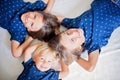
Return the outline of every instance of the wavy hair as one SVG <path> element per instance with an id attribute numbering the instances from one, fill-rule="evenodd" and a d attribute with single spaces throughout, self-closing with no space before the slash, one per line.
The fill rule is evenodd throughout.
<path id="1" fill-rule="evenodd" d="M 38 11 L 39 13 L 43 15 L 43 21 L 44 25 L 42 27 L 39 31 L 32 31 L 28 32 L 28 35 L 34 38 L 35 39 L 47 41 L 51 39 L 52 37 L 56 35 L 56 31 L 59 31 L 60 25 L 56 16 L 51 14 L 40 11 Z"/>

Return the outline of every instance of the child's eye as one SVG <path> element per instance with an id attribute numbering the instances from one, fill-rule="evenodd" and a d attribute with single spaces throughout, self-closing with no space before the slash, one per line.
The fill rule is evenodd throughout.
<path id="1" fill-rule="evenodd" d="M 65 33 L 68 35 L 70 35 L 70 33 L 68 32 Z"/>
<path id="2" fill-rule="evenodd" d="M 31 23 L 31 26 L 33 26 L 33 23 Z"/>
<path id="3" fill-rule="evenodd" d="M 36 13 L 34 16 L 34 20 L 36 17 Z"/>
<path id="4" fill-rule="evenodd" d="M 73 42 L 77 41 L 75 39 L 71 39 L 72 43 Z"/>
<path id="5" fill-rule="evenodd" d="M 48 61 L 49 63 L 53 61 Z"/>
<path id="6" fill-rule="evenodd" d="M 71 39 L 72 42 L 74 42 L 74 39 Z"/>
<path id="7" fill-rule="evenodd" d="M 40 60 L 43 61 L 44 59 L 45 58 L 41 57 Z"/>
<path id="8" fill-rule="evenodd" d="M 76 39 L 72 38 L 71 41 L 72 43 L 76 42 Z"/>

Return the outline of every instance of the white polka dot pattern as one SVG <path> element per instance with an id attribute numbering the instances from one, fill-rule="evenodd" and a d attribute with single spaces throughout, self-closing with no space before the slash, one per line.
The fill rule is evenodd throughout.
<path id="1" fill-rule="evenodd" d="M 37 69 L 37 67 L 35 65 L 34 61 L 31 59 L 26 62 L 24 63 L 23 61 L 24 70 L 23 71 L 19 76 L 17 80 L 58 80 L 59 75 L 59 71 L 56 71 L 52 69 L 49 70 L 44 72 Z"/>
<path id="2" fill-rule="evenodd" d="M 21 20 L 20 18 L 22 14 L 29 11 L 40 10 L 42 11 L 43 10 L 46 8 L 46 4 L 42 1 L 41 0 L 34 2 L 36 3 L 25 2 L 22 0 L 0 0 L 0 21 L 1 19 L 0 24 L 0 26 L 3 28 L 7 29 L 11 36 L 11 40 L 15 40 L 21 43 L 23 43 L 25 39 L 27 32 L 26 28 L 25 27 L 21 21 Z"/>
<path id="3" fill-rule="evenodd" d="M 99 49 L 99 50 L 108 43 L 108 39 L 109 39 L 112 33 L 116 28 L 120 26 L 120 8 L 110 0 L 94 0 L 92 4 L 91 5 L 91 9 L 85 12 L 81 15 L 77 17 L 72 19 L 70 18 L 66 18 L 62 21 L 62 25 L 66 27 L 67 28 L 80 28 L 84 30 L 84 35 L 86 39 L 84 47 L 88 50 L 88 53 L 90 53 L 95 50 Z"/>

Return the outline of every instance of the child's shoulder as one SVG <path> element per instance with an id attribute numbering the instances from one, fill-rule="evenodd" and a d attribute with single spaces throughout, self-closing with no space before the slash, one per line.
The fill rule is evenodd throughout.
<path id="1" fill-rule="evenodd" d="M 29 64 L 33 62 L 33 59 L 31 57 L 29 60 L 21 62 L 24 64 Z"/>
<path id="2" fill-rule="evenodd" d="M 32 58 L 31 58 L 25 62 L 24 60 L 22 63 L 24 66 L 25 67 L 27 67 L 33 64 L 34 64 L 34 62 Z"/>

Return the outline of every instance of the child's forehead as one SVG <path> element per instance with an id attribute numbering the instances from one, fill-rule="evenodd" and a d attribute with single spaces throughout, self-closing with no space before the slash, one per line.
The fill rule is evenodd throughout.
<path id="1" fill-rule="evenodd" d="M 43 57 L 47 60 L 55 60 L 56 59 L 54 55 L 52 54 L 54 53 L 46 52 L 44 53 L 42 53 L 40 57 Z"/>

